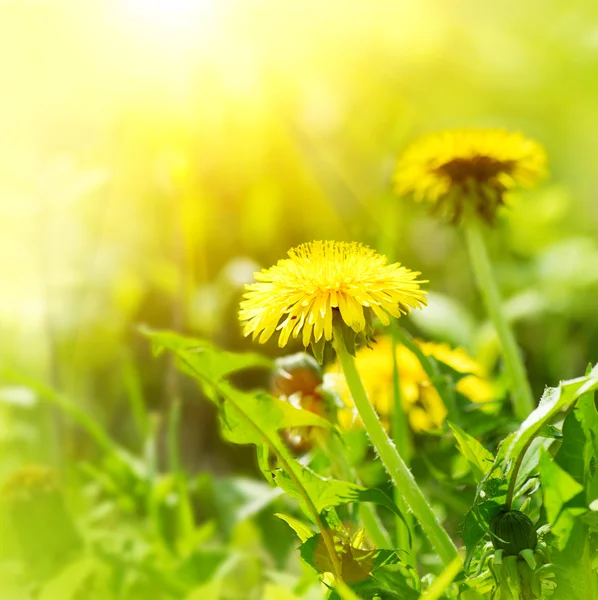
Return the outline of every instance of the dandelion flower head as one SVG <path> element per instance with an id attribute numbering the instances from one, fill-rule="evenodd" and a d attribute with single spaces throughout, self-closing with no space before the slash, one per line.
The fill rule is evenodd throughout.
<path id="1" fill-rule="evenodd" d="M 419 272 L 414 272 L 397 263 L 389 264 L 386 258 L 367 246 L 355 242 L 315 241 L 291 249 L 286 259 L 279 260 L 276 265 L 255 274 L 256 283 L 248 284 L 240 308 L 239 318 L 244 324 L 244 335 L 251 335 L 261 343 L 266 342 L 276 331 L 280 332 L 277 344 L 283 348 L 291 337 L 296 338 L 301 334 L 304 347 L 332 339 L 334 326 L 341 325 L 352 333 L 368 335 L 374 315 L 386 326 L 390 321 L 389 315 L 396 318 L 426 304 L 425 292 L 420 287 Z"/>
<path id="2" fill-rule="evenodd" d="M 399 159 L 394 177 L 395 191 L 401 195 L 410 195 L 417 201 L 426 201 L 433 205 L 433 210 L 456 222 L 463 216 L 475 215 L 492 224 L 498 208 L 504 204 L 504 193 L 518 187 L 530 188 L 546 174 L 546 155 L 541 145 L 519 133 L 513 133 L 501 129 L 469 130 L 463 129 L 429 135 L 411 145 Z"/>

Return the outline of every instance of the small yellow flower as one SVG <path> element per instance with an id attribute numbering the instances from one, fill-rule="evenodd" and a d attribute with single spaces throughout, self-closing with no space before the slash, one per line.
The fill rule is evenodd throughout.
<path id="1" fill-rule="evenodd" d="M 243 333 L 258 338 L 260 343 L 266 342 L 276 331 L 280 331 L 278 343 L 281 348 L 288 343 L 290 337 L 297 338 L 301 332 L 304 346 L 333 338 L 333 323 L 343 323 L 355 333 L 367 335 L 374 314 L 385 326 L 390 323 L 389 315 L 397 318 L 426 304 L 425 292 L 420 289 L 419 272 L 413 272 L 397 263 L 387 265 L 387 259 L 369 247 L 354 242 L 314 241 L 289 250 L 289 258 L 280 260 L 276 265 L 255 274 L 256 283 L 247 285 L 239 316 L 244 325 Z"/>
<path id="2" fill-rule="evenodd" d="M 416 201 L 427 201 L 433 205 L 434 210 L 446 215 L 455 223 L 463 215 L 474 213 L 489 222 L 493 223 L 497 209 L 504 203 L 504 193 L 517 187 L 532 187 L 546 172 L 546 156 L 542 146 L 518 133 L 513 133 L 498 129 L 482 130 L 457 130 L 428 135 L 410 146 L 398 161 L 394 179 L 396 193 L 403 195 L 412 195 Z"/>
<path id="3" fill-rule="evenodd" d="M 412 429 L 417 432 L 440 429 L 447 415 L 447 410 L 416 356 L 404 346 L 398 345 L 396 354 L 399 374 L 401 401 Z M 356 355 L 356 365 L 369 398 L 384 425 L 388 430 L 394 404 L 392 341 L 387 335 L 378 339 L 373 348 L 361 348 Z M 491 383 L 484 377 L 481 367 L 462 348 L 452 349 L 446 344 L 439 344 L 432 342 L 418 342 L 419 346 L 426 355 L 433 357 L 461 373 L 470 373 L 457 382 L 456 389 L 473 402 L 484 402 L 494 398 Z M 359 419 L 352 409 L 353 404 L 349 390 L 337 366 L 333 366 L 325 377 L 325 387 L 332 388 L 341 398 L 349 410 L 339 412 L 339 419 L 341 426 L 348 427 Z"/>

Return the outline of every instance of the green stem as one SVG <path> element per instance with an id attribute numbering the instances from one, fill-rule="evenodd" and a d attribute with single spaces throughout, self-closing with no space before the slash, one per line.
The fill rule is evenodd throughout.
<path id="1" fill-rule="evenodd" d="M 521 355 L 514 336 L 502 310 L 500 293 L 493 274 L 484 239 L 484 235 L 476 219 L 471 218 L 465 222 L 464 226 L 470 258 L 478 287 L 482 296 L 488 312 L 496 330 L 502 349 L 506 370 L 511 381 L 513 410 L 518 419 L 524 420 L 535 407 L 534 397 L 526 374 Z"/>
<path id="2" fill-rule="evenodd" d="M 380 549 L 387 548 L 392 548 L 392 542 L 379 517 L 374 507 L 369 503 L 361 503 L 359 506 L 359 515 L 367 535 L 376 548 Z"/>
<path id="3" fill-rule="evenodd" d="M 396 333 L 393 327 L 392 334 L 393 382 L 393 405 L 391 423 L 391 431 L 392 439 L 400 455 L 408 467 L 412 451 L 411 446 L 410 431 L 407 420 L 407 416 L 403 408 L 401 400 L 400 377 L 397 358 L 398 343 Z M 395 488 L 394 493 L 395 502 L 401 513 L 405 515 L 406 524 L 398 516 L 395 520 L 396 543 L 398 548 L 404 549 L 409 548 L 410 541 L 415 539 L 411 514 L 407 511 L 405 503 L 398 488 Z M 415 568 L 416 564 L 415 548 L 413 544 L 405 561 Z"/>
<path id="4" fill-rule="evenodd" d="M 525 445 L 517 457 L 511 473 L 505 503 L 507 510 L 511 509 L 514 498 L 518 474 L 523 463 L 523 460 L 527 451 L 534 440 L 536 436 L 532 436 Z"/>
<path id="5" fill-rule="evenodd" d="M 353 358 L 349 353 L 343 341 L 342 333 L 336 328 L 335 337 L 337 354 L 346 380 L 355 404 L 365 428 L 386 469 L 427 536 L 445 565 L 450 564 L 458 555 L 458 551 L 447 533 L 440 524 L 408 468 L 382 426 L 378 417 L 368 399 Z"/>

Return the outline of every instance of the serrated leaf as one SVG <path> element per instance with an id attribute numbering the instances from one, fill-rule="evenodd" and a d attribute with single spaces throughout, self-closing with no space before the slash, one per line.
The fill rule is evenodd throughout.
<path id="1" fill-rule="evenodd" d="M 154 354 L 158 355 L 166 349 L 170 350 L 180 357 L 192 367 L 195 373 L 203 377 L 211 383 L 220 381 L 232 373 L 251 368 L 263 368 L 270 369 L 274 367 L 274 363 L 269 359 L 257 353 L 233 353 L 219 349 L 206 340 L 191 338 L 169 331 L 156 331 L 143 326 L 140 331 L 151 340 Z"/>
<path id="2" fill-rule="evenodd" d="M 285 514 L 281 513 L 275 513 L 275 516 L 284 521 L 292 528 L 300 539 L 302 543 L 306 542 L 310 538 L 315 535 L 315 532 L 307 525 L 295 518 Z"/>
<path id="3" fill-rule="evenodd" d="M 326 509 L 353 502 L 369 502 L 384 506 L 404 521 L 404 517 L 394 502 L 381 490 L 373 488 L 368 488 L 344 481 L 323 477 L 306 467 L 302 466 L 302 481 L 316 509 L 320 513 Z M 285 472 L 281 471 L 275 474 L 275 479 L 282 489 L 295 498 L 301 503 L 306 513 L 302 496 L 294 483 Z"/>
<path id="4" fill-rule="evenodd" d="M 461 453 L 465 458 L 470 466 L 473 476 L 478 484 L 482 481 L 483 477 L 489 472 L 494 462 L 494 456 L 479 442 L 455 424 L 448 423 L 456 439 Z"/>
<path id="5" fill-rule="evenodd" d="M 221 404 L 220 420 L 223 435 L 227 440 L 237 444 L 249 444 L 262 445 L 267 438 L 277 434 L 280 429 L 313 426 L 329 429 L 333 426 L 330 421 L 310 411 L 296 408 L 289 403 L 262 392 L 255 393 L 245 392 L 238 390 L 226 382 L 221 382 L 218 386 L 218 391 L 225 399 Z"/>
<path id="6" fill-rule="evenodd" d="M 595 367 L 588 376 L 562 382 L 557 388 L 548 388 L 544 393 L 538 406 L 521 425 L 519 429 L 508 437 L 503 444 L 507 475 L 509 475 L 518 458 L 527 448 L 531 442 L 541 431 L 557 414 L 571 406 L 581 395 L 598 388 L 598 367 Z"/>

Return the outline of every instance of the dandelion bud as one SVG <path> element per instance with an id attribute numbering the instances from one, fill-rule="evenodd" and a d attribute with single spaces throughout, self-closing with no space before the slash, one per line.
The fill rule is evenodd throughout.
<path id="1" fill-rule="evenodd" d="M 282 357 L 276 360 L 276 368 L 271 383 L 271 387 L 272 393 L 276 396 L 284 396 L 288 397 L 295 393 L 308 394 L 313 394 L 323 381 L 322 369 L 316 360 L 306 353 L 298 353 Z"/>
<path id="2" fill-rule="evenodd" d="M 494 518 L 490 525 L 490 530 L 492 534 L 492 544 L 496 550 L 504 550 L 505 556 L 516 556 L 522 551 L 528 549 L 535 550 L 537 543 L 537 534 L 534 526 L 530 519 L 523 513 L 517 510 L 511 510 L 507 511 L 503 511 Z"/>

